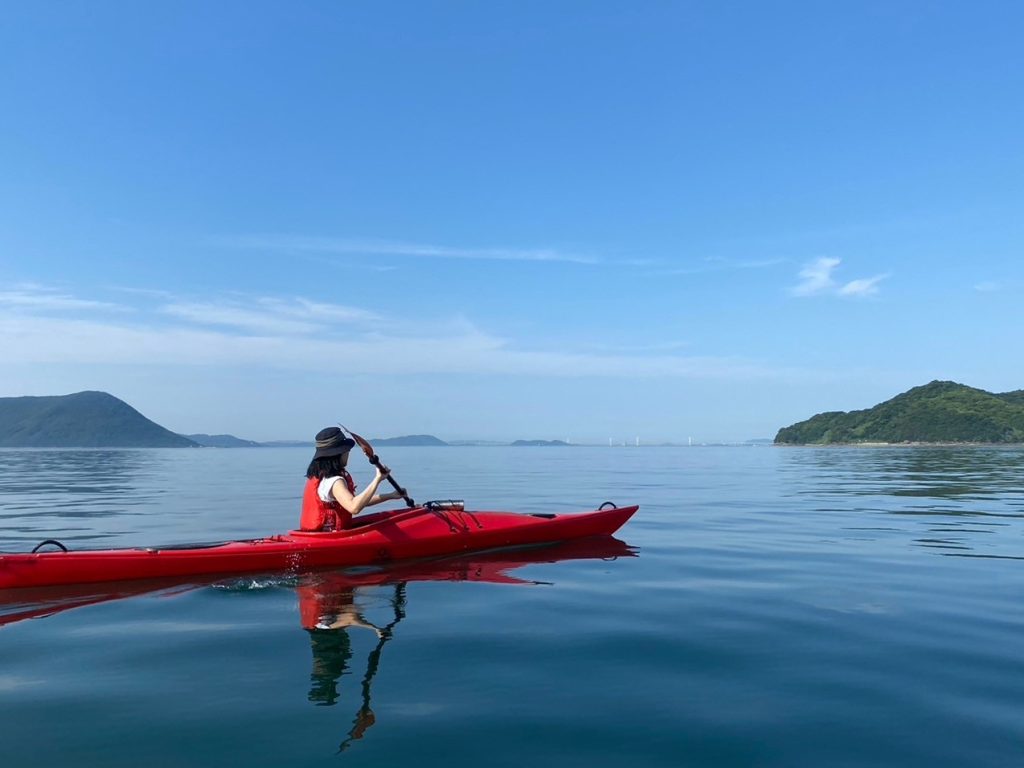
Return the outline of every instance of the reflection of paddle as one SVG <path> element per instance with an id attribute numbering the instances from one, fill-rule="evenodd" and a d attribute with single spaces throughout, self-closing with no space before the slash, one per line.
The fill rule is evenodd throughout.
<path id="1" fill-rule="evenodd" d="M 371 684 L 379 666 L 382 650 L 387 641 L 391 639 L 394 629 L 401 620 L 405 618 L 406 590 L 406 582 L 396 583 L 395 596 L 392 603 L 395 614 L 395 619 L 385 626 L 380 632 L 379 641 L 368 657 L 367 670 L 362 682 L 362 705 L 353 722 L 353 726 L 348 735 L 339 746 L 339 752 L 346 750 L 354 740 L 361 739 L 365 732 L 375 721 L 375 716 L 371 708 Z"/>
<path id="2" fill-rule="evenodd" d="M 351 436 L 364 452 L 370 463 L 379 469 L 384 469 L 384 468 L 370 443 L 360 436 L 343 426 L 339 424 L 340 427 Z M 401 494 L 408 507 L 412 508 L 416 506 L 414 502 L 396 482 L 389 472 L 386 478 L 393 488 Z"/>

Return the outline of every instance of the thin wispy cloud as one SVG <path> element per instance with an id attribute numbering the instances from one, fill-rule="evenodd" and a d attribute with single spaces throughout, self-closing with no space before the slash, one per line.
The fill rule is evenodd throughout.
<path id="1" fill-rule="evenodd" d="M 883 275 L 879 275 L 871 278 L 864 278 L 851 281 L 839 288 L 838 294 L 842 296 L 866 296 L 878 293 L 878 284 L 887 276 Z"/>
<path id="2" fill-rule="evenodd" d="M 678 353 L 671 342 L 662 347 L 597 350 L 580 348 L 549 350 L 529 342 L 499 337 L 480 329 L 464 317 L 407 320 L 301 299 L 257 298 L 243 304 L 236 295 L 220 299 L 170 301 L 156 306 L 143 306 L 131 315 L 114 313 L 70 316 L 40 306 L 0 306 L 0 358 L 10 363 L 84 363 L 93 364 L 254 366 L 293 371 L 322 371 L 327 360 L 349 374 L 496 374 L 509 376 L 726 378 L 731 379 L 797 378 L 808 373 L 736 357 L 688 356 Z"/>
<path id="3" fill-rule="evenodd" d="M 360 256 L 378 256 L 445 259 L 540 262 L 563 262 L 581 264 L 596 264 L 601 262 L 595 257 L 549 248 L 514 248 L 500 247 L 474 248 L 454 247 L 383 240 L 339 238 L 295 235 L 255 234 L 215 238 L 214 243 L 233 248 L 268 251 L 298 252 Z"/>
<path id="4" fill-rule="evenodd" d="M 802 297 L 820 295 L 834 295 L 844 297 L 864 297 L 878 294 L 880 282 L 887 278 L 889 274 L 881 274 L 866 278 L 859 278 L 843 282 L 836 280 L 835 273 L 842 263 L 841 259 L 833 257 L 821 257 L 804 265 L 798 273 L 799 282 L 789 290 L 792 295 Z"/>
<path id="5" fill-rule="evenodd" d="M 807 296 L 825 292 L 834 288 L 835 282 L 832 276 L 833 271 L 841 262 L 839 258 L 824 257 L 816 260 L 806 265 L 799 271 L 798 275 L 800 282 L 792 288 L 792 293 L 797 296 Z"/>
<path id="6" fill-rule="evenodd" d="M 276 313 L 222 304 L 202 303 L 173 303 L 160 308 L 160 312 L 198 326 L 226 327 L 257 334 L 298 334 L 312 332 L 316 327 L 316 323 L 288 318 Z"/>
<path id="7" fill-rule="evenodd" d="M 0 291 L 0 308 L 4 307 L 27 310 L 50 311 L 115 310 L 124 309 L 112 303 L 78 298 L 63 292 L 34 284 L 15 285 L 12 289 Z"/>
<path id="8" fill-rule="evenodd" d="M 351 323 L 363 323 L 379 321 L 381 317 L 376 313 L 365 309 L 342 305 L 313 301 L 299 297 L 294 299 L 262 298 L 257 302 L 263 307 L 282 315 L 324 321 Z"/>
<path id="9" fill-rule="evenodd" d="M 1002 283 L 995 281 L 983 281 L 978 283 L 974 286 L 974 290 L 980 292 L 994 292 L 1002 290 L 1004 286 Z"/>
<path id="10" fill-rule="evenodd" d="M 214 302 L 171 302 L 159 308 L 161 313 L 184 320 L 196 325 L 233 328 L 245 332 L 286 335 L 313 333 L 327 325 L 338 324 L 365 323 L 380 319 L 375 313 L 347 306 L 314 302 L 304 299 L 256 298 L 243 302 L 233 298 Z"/>
<path id="11" fill-rule="evenodd" d="M 90 313 L 110 312 L 133 313 L 133 321 L 139 316 L 148 316 L 151 322 L 159 317 L 172 318 L 193 326 L 231 328 L 237 332 L 282 335 L 311 333 L 326 326 L 365 324 L 379 321 L 381 316 L 367 310 L 349 306 L 313 301 L 300 297 L 255 297 L 235 294 L 210 300 L 195 300 L 177 297 L 167 291 L 118 287 L 113 289 L 125 295 L 142 297 L 146 301 L 133 305 L 125 302 L 117 303 L 78 297 L 49 287 L 36 284 L 24 284 L 10 290 L 0 290 L 0 312 L 6 311 L 9 316 L 30 317 L 48 317 L 74 312 L 78 322 Z"/>
<path id="12" fill-rule="evenodd" d="M 591 352 L 603 353 L 630 354 L 669 353 L 684 349 L 693 345 L 689 342 L 685 341 L 668 341 L 656 343 L 619 345 L 601 343 L 594 343 L 585 345 L 585 349 Z"/>
<path id="13" fill-rule="evenodd" d="M 329 339 L 300 336 L 240 335 L 217 330 L 180 327 L 131 326 L 93 322 L 76 322 L 55 318 L 38 318 L 31 324 L 14 322 L 0 315 L 0 350 L 7 361 L 26 363 L 80 363 L 97 364 L 259 366 L 277 370 L 322 371 L 334 361 L 346 375 L 422 374 L 629 378 L 650 377 L 752 379 L 805 377 L 806 373 L 738 358 L 660 354 L 621 354 L 541 351 L 520 348 L 508 341 L 482 332 L 438 337 L 382 335 Z"/>

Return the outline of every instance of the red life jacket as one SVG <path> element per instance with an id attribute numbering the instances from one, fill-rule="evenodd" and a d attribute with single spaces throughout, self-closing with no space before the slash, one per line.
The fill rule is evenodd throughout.
<path id="1" fill-rule="evenodd" d="M 322 478 L 313 477 L 307 479 L 304 491 L 300 520 L 300 529 L 304 531 L 321 531 L 340 530 L 348 526 L 352 518 L 351 514 L 342 508 L 337 501 L 324 502 L 319 498 L 318 487 Z M 347 486 L 350 493 L 355 494 L 355 483 L 347 472 L 341 476 Z"/>

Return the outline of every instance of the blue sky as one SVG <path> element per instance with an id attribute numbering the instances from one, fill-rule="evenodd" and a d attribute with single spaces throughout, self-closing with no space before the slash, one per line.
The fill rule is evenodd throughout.
<path id="1" fill-rule="evenodd" d="M 5 8 L 0 40 L 0 397 L 105 389 L 176 432 L 227 432 L 254 439 L 302 438 L 339 419 L 368 436 L 430 432 L 444 438 L 701 441 L 772 437 L 778 428 L 822 410 L 863 408 L 936 377 L 999 391 L 1023 388 L 1024 190 L 1024 7 L 1014 2 L 672 2 L 594 2 L 21 3 Z"/>

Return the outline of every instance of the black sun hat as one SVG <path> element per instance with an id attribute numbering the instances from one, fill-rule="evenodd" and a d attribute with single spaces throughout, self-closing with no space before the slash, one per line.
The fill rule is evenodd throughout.
<path id="1" fill-rule="evenodd" d="M 340 455 L 349 451 L 356 445 L 353 440 L 345 436 L 340 427 L 328 427 L 317 433 L 315 437 L 316 448 L 313 459 Z"/>

